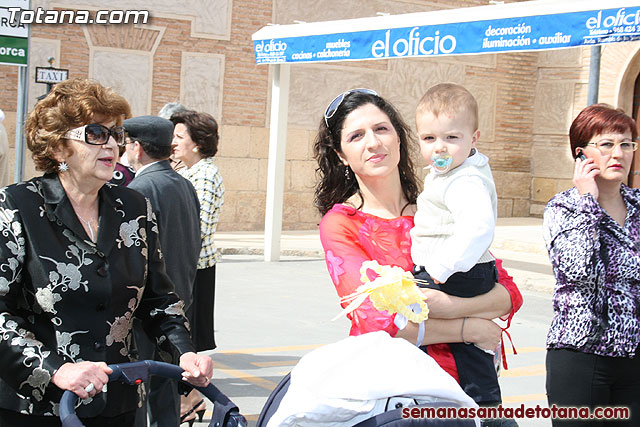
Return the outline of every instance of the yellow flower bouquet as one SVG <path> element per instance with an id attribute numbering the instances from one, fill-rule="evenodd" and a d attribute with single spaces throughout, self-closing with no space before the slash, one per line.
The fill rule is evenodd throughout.
<path id="1" fill-rule="evenodd" d="M 425 301 L 425 297 L 416 284 L 416 280 L 411 273 L 396 266 L 380 265 L 376 260 L 363 262 L 360 269 L 362 285 L 357 288 L 355 292 L 342 298 L 341 301 L 350 303 L 334 320 L 357 309 L 368 296 L 372 302 L 374 307 L 378 310 L 401 314 L 414 323 L 420 323 L 428 318 L 429 309 Z M 379 275 L 371 282 L 367 273 L 369 269 Z M 421 309 L 421 313 L 416 313 L 409 308 L 413 304 L 418 304 Z"/>

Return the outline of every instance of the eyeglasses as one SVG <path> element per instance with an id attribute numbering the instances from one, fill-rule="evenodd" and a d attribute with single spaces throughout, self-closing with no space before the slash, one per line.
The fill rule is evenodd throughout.
<path id="1" fill-rule="evenodd" d="M 83 141 L 91 145 L 106 145 L 109 139 L 112 135 L 118 146 L 124 145 L 124 128 L 121 126 L 116 126 L 110 129 L 100 124 L 94 123 L 69 130 L 64 136 L 64 138 Z"/>
<path id="2" fill-rule="evenodd" d="M 596 142 L 590 142 L 586 145 L 592 145 L 596 147 L 602 154 L 606 155 L 610 154 L 614 151 L 615 147 L 619 145 L 623 152 L 631 152 L 636 151 L 638 147 L 638 143 L 629 139 L 624 139 L 620 141 L 615 141 L 608 139 L 603 139 Z"/>
<path id="3" fill-rule="evenodd" d="M 325 125 L 329 126 L 328 121 L 335 113 L 339 107 L 346 96 L 351 93 L 360 93 L 372 95 L 379 96 L 378 93 L 373 90 L 364 88 L 356 88 L 344 92 L 339 95 L 335 98 L 331 102 L 328 106 L 324 114 Z"/>

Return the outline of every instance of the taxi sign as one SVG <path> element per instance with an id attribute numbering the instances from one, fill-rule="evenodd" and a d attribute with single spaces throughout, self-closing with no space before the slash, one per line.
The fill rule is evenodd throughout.
<path id="1" fill-rule="evenodd" d="M 61 69 L 49 67 L 35 67 L 35 83 L 41 83 L 54 84 L 59 83 L 68 79 L 69 69 Z"/>

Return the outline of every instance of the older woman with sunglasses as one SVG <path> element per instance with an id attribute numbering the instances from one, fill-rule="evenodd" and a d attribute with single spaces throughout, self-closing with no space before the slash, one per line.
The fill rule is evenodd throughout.
<path id="1" fill-rule="evenodd" d="M 95 82 L 77 79 L 60 83 L 36 106 L 26 122 L 27 141 L 35 163 L 45 175 L 0 190 L 0 369 L 0 426 L 59 426 L 58 403 L 63 391 L 70 390 L 83 399 L 76 412 L 87 426 L 133 425 L 140 395 L 138 388 L 116 382 L 108 384 L 109 364 L 136 360 L 135 344 L 132 340 L 132 318 L 140 318 L 146 331 L 184 371 L 183 377 L 197 386 L 207 385 L 213 369 L 211 358 L 197 355 L 190 341 L 182 303 L 173 290 L 173 285 L 166 275 L 158 238 L 157 226 L 149 204 L 140 194 L 127 188 L 105 184 L 112 177 L 119 145 L 123 143 L 122 119 L 130 115 L 130 108 L 125 99 Z"/>
<path id="2" fill-rule="evenodd" d="M 633 418 L 615 425 L 638 425 L 640 421 L 640 191 L 626 186 L 634 152 L 638 148 L 636 123 L 622 111 L 605 104 L 595 104 L 584 109 L 572 123 L 569 133 L 571 149 L 575 162 L 573 179 L 574 187 L 558 194 L 548 203 L 544 215 L 544 236 L 557 281 L 553 301 L 554 315 L 547 338 L 547 392 L 549 404 L 580 407 L 629 406 Z M 555 420 L 553 425 L 600 425 L 596 420 L 568 421 Z"/>
<path id="3" fill-rule="evenodd" d="M 412 228 L 419 189 L 410 156 L 410 131 L 395 108 L 387 101 L 370 89 L 355 89 L 341 94 L 331 102 L 320 125 L 314 148 L 320 179 L 316 187 L 316 205 L 323 216 L 320 225 L 320 235 L 329 272 L 340 297 L 344 297 L 354 292 L 361 283 L 360 269 L 364 261 L 375 260 L 381 265 L 398 266 L 409 272 L 412 268 L 410 228 Z M 494 349 L 500 341 L 501 329 L 489 319 L 501 316 L 511 317 L 523 301 L 517 288 L 496 259 L 502 285 L 496 285 L 489 293 L 471 298 L 460 298 L 448 295 L 436 290 L 425 289 L 430 311 L 428 320 L 420 325 L 408 321 L 404 317 L 376 309 L 368 298 L 354 311 L 347 315 L 351 322 L 350 336 L 383 330 L 394 336 L 403 338 L 420 347 L 435 359 L 438 364 L 460 382 L 454 358 L 447 343 L 472 342 L 486 349 Z"/>

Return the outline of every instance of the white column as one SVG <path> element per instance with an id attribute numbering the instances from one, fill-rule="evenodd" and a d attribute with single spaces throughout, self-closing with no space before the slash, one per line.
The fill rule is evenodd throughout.
<path id="1" fill-rule="evenodd" d="M 268 168 L 264 244 L 264 256 L 266 262 L 276 261 L 280 260 L 280 242 L 282 227 L 282 221 L 286 144 L 286 139 L 290 72 L 290 66 L 286 64 L 275 64 L 273 68 L 273 74 L 271 96 L 271 108 Z"/>
<path id="2" fill-rule="evenodd" d="M 24 125 L 27 115 L 28 93 L 28 65 L 26 66 L 19 66 L 18 71 L 18 93 L 16 119 L 15 158 L 14 182 L 19 182 L 24 179 L 25 157 L 25 140 Z"/>

